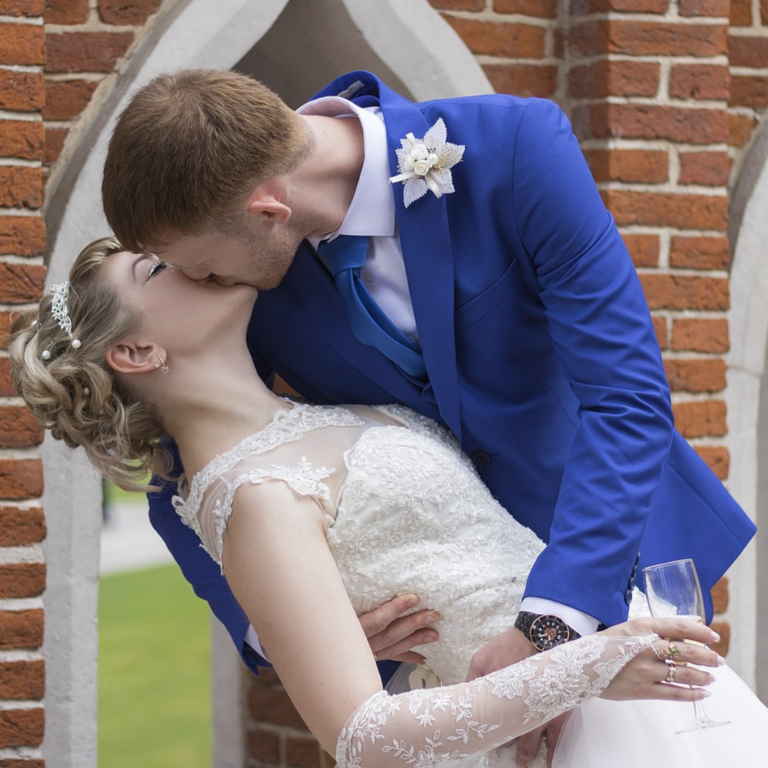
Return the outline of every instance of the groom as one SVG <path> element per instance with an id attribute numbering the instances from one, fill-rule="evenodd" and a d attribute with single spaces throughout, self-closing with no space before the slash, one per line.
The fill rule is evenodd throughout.
<path id="1" fill-rule="evenodd" d="M 136 94 L 117 123 L 106 161 L 102 194 L 108 222 L 129 250 L 152 250 L 193 278 L 252 283 L 262 289 L 247 336 L 257 368 L 266 379 L 277 374 L 304 396 L 317 403 L 403 403 L 451 428 L 491 491 L 512 514 L 549 543 L 530 574 L 517 626 L 476 655 L 472 673 L 488 672 L 543 647 L 625 620 L 638 568 L 650 563 L 694 557 L 711 614 L 709 591 L 753 535 L 753 525 L 673 426 L 668 388 L 649 313 L 631 261 L 609 213 L 605 209 L 565 115 L 551 102 L 497 95 L 412 104 L 367 72 L 351 72 L 332 83 L 296 114 L 256 81 L 231 72 L 188 71 L 156 78 Z M 248 624 L 218 571 L 174 513 L 169 494 L 151 500 L 151 519 L 195 588 L 228 627 L 247 664 L 258 662 L 245 638 Z M 391 643 L 414 628 L 416 620 L 387 629 L 371 645 L 390 659 L 404 648 Z"/>

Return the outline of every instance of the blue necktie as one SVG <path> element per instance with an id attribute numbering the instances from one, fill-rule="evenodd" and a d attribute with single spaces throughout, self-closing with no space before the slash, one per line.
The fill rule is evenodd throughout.
<path id="1" fill-rule="evenodd" d="M 340 236 L 332 241 L 320 243 L 318 253 L 333 276 L 351 329 L 358 340 L 367 345 L 375 347 L 407 373 L 417 378 L 426 378 L 426 369 L 420 348 L 401 332 L 386 315 L 372 297 L 360 278 L 360 269 L 364 265 L 370 238 L 361 236 Z"/>

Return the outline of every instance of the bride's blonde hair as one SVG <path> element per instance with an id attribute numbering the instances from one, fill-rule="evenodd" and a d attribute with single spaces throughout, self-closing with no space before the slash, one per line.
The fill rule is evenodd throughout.
<path id="1" fill-rule="evenodd" d="M 71 321 L 71 335 L 62 327 L 52 311 L 52 295 L 44 295 L 37 309 L 28 309 L 13 321 L 9 335 L 12 379 L 16 388 L 40 424 L 71 448 L 83 446 L 91 463 L 110 480 L 126 490 L 144 489 L 147 473 L 154 472 L 166 477 L 170 467 L 169 457 L 159 441 L 167 434 L 151 405 L 142 402 L 116 379 L 106 360 L 108 350 L 138 328 L 142 318 L 135 311 L 121 302 L 116 290 L 100 279 L 101 267 L 108 257 L 126 250 L 113 236 L 92 242 L 77 256 L 70 273 L 66 310 Z"/>

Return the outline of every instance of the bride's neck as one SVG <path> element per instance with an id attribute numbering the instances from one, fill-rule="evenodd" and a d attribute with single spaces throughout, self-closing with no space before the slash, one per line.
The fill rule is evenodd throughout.
<path id="1" fill-rule="evenodd" d="M 288 404 L 273 394 L 260 379 L 249 357 L 245 365 L 226 360 L 212 365 L 195 365 L 186 370 L 182 367 L 171 370 L 167 380 L 169 395 L 161 398 L 162 418 L 165 426 L 178 445 L 183 465 L 190 476 L 199 471 L 215 456 L 228 450 L 244 438 L 268 425 L 278 410 L 289 408 Z M 171 382 L 171 377 L 177 378 L 176 382 Z"/>

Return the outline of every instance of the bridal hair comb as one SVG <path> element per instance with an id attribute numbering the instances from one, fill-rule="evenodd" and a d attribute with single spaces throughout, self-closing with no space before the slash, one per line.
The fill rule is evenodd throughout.
<path id="1" fill-rule="evenodd" d="M 81 342 L 78 338 L 73 338 L 71 319 L 69 315 L 67 306 L 70 283 L 66 281 L 50 287 L 51 299 L 51 313 L 60 328 L 69 336 L 73 348 L 78 350 L 81 346 Z M 46 349 L 41 354 L 42 359 L 47 361 L 51 359 L 51 351 Z"/>

